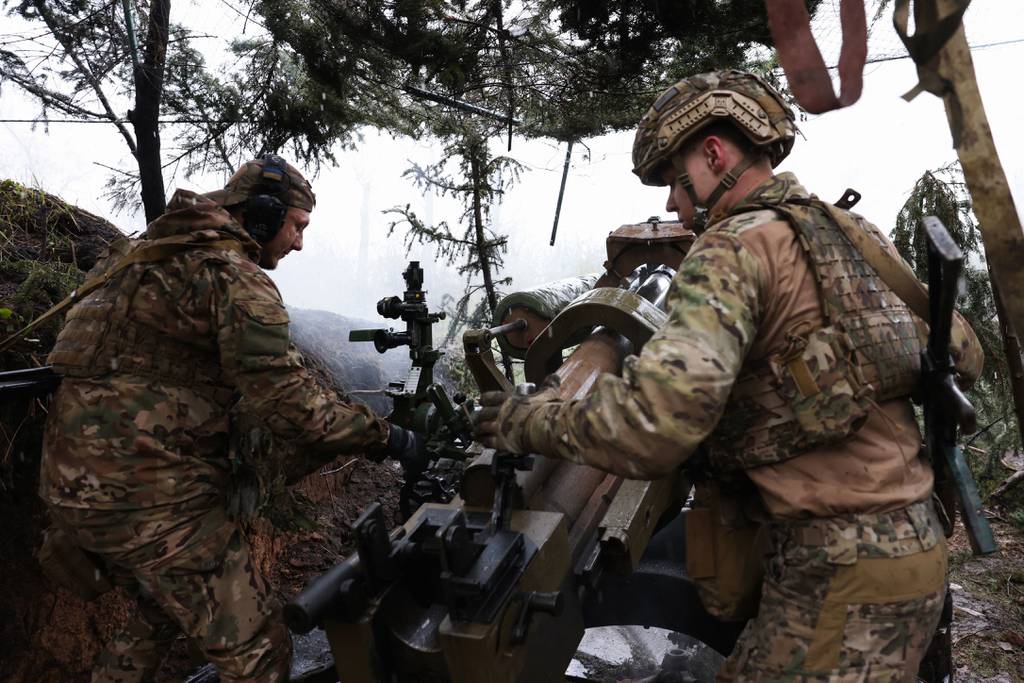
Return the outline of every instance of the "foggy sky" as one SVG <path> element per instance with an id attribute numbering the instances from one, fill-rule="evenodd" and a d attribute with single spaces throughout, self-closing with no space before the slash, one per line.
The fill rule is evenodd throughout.
<path id="1" fill-rule="evenodd" d="M 373 319 L 378 298 L 400 293 L 406 257 L 402 230 L 387 238 L 388 208 L 409 204 L 422 218 L 456 223 L 462 207 L 449 198 L 424 196 L 400 176 L 412 160 L 421 164 L 438 162 L 441 148 L 428 141 L 412 141 L 366 129 L 356 150 L 340 152 L 336 168 L 325 168 L 312 180 L 319 199 L 302 253 L 292 253 L 272 275 L 288 304 Z M 620 225 L 656 215 L 669 218 L 664 209 L 666 190 L 642 186 L 630 171 L 631 131 L 587 140 L 575 146 L 555 247 L 548 244 L 566 146 L 550 141 L 513 140 L 512 156 L 528 168 L 492 216 L 496 231 L 510 235 L 505 274 L 513 277 L 513 290 L 573 274 L 602 270 L 605 235 Z M 956 159 L 941 101 L 926 92 L 909 104 L 899 97 L 918 82 L 912 61 L 906 59 L 867 66 L 862 100 L 849 108 L 798 122 L 804 136 L 778 170 L 794 172 L 809 190 L 832 202 L 850 186 L 865 196 L 856 210 L 887 231 L 918 176 Z M 142 214 L 115 214 L 100 193 L 109 171 L 93 163 L 132 169 L 134 161 L 112 125 L 52 124 L 48 133 L 24 124 L 0 124 L 0 176 L 44 189 L 106 218 L 128 233 L 145 228 Z M 1024 136 L 1019 121 L 1022 98 L 1016 61 L 1024 56 L 1024 43 L 975 50 L 972 54 L 991 126 L 1019 209 L 1024 198 L 1024 162 L 1020 153 Z M 990 0 L 972 5 L 964 22 L 973 45 L 1024 37 L 1015 0 Z M 435 260 L 433 247 L 414 247 L 408 257 L 422 261 L 429 301 L 436 309 L 445 295 L 458 296 L 464 282 L 453 267 Z M 0 91 L 0 118 L 31 117 L 38 109 L 10 84 Z M 213 21 L 241 27 L 242 19 L 215 11 L 212 3 L 183 3 L 175 7 L 199 24 Z M 202 191 L 222 186 L 224 175 L 168 178 L 168 197 L 173 186 Z M 883 18 L 872 40 L 895 41 L 893 30 Z M 209 60 L 224 56 L 223 47 L 210 39 Z M 3 18 L 2 34 L 17 30 L 8 16 Z M 825 53 L 839 44 L 820 35 Z M 504 153 L 505 140 L 494 140 L 495 152 Z"/>

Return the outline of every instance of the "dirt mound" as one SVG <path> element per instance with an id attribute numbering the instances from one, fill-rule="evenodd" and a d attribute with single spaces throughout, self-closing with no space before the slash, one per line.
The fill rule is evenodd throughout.
<path id="1" fill-rule="evenodd" d="M 55 590 L 42 580 L 33 555 L 46 523 L 44 509 L 36 494 L 39 449 L 46 404 L 41 401 L 0 406 L 0 516 L 5 526 L 0 536 L 0 629 L 0 680 L 59 680 L 67 670 L 84 670 L 95 653 L 99 639 L 109 637 L 129 606 L 126 599 L 114 593 L 89 606 L 62 590 Z M 82 279 L 108 244 L 123 236 L 114 226 L 51 195 L 5 179 L 0 185 L 0 328 L 6 336 L 66 296 Z M 0 357 L 0 368 L 7 370 L 39 366 L 54 342 L 60 323 L 53 321 Z"/>
<path id="2" fill-rule="evenodd" d="M 0 681 L 57 680 L 73 683 L 88 680 L 92 660 L 134 607 L 118 589 L 88 603 L 42 579 L 35 554 L 47 523 L 44 507 L 36 494 L 42 426 L 46 413 L 45 401 L 0 406 L 0 517 L 6 526 L 0 534 L 0 653 Z M 269 487 L 269 503 L 249 528 L 255 560 L 285 599 L 348 552 L 350 527 L 366 504 L 380 500 L 392 522 L 396 519 L 399 474 L 390 463 L 378 464 L 346 458 L 327 466 L 290 489 Z M 0 181 L 0 332 L 11 333 L 67 295 L 82 280 L 107 245 L 123 235 L 112 225 L 49 194 L 8 181 Z M 55 340 L 61 322 L 55 320 L 0 357 L 0 370 L 40 366 Z M 180 681 L 194 666 L 183 640 L 175 646 L 156 681 Z M 324 387 L 340 396 L 349 388 L 339 381 L 329 363 L 311 356 L 306 364 Z M 374 359 L 359 357 L 353 367 L 376 378 L 382 370 L 362 367 Z M 275 444 L 275 457 L 288 457 L 290 444 Z M 320 335 L 311 335 L 314 347 L 325 342 Z M 347 343 L 347 336 L 331 343 Z"/>

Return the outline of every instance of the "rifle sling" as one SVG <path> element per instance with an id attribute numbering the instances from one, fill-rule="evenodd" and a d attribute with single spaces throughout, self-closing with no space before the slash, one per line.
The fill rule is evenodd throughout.
<path id="1" fill-rule="evenodd" d="M 159 239 L 137 249 L 123 258 L 111 268 L 100 274 L 85 281 L 65 298 L 0 343 L 0 354 L 38 326 L 61 314 L 72 305 L 108 282 L 115 276 L 133 265 L 161 261 L 184 251 L 197 248 L 224 249 L 244 254 L 244 248 L 239 241 L 232 239 L 217 240 L 208 242 L 194 241 L 190 235 L 180 235 Z"/>

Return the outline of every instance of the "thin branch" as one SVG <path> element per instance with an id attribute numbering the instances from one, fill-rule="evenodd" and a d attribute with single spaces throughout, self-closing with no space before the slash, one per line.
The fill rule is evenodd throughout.
<path id="1" fill-rule="evenodd" d="M 118 129 L 124 138 L 133 156 L 137 156 L 137 147 L 134 138 L 114 112 L 100 84 L 96 79 L 87 65 L 78 57 L 77 52 L 56 24 L 56 21 L 46 4 L 44 0 L 34 0 L 33 4 L 60 43 L 65 53 L 73 62 L 89 83 L 103 107 L 107 117 Z"/>

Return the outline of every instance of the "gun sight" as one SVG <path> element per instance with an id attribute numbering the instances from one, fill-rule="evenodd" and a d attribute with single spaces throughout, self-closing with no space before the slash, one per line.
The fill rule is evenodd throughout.
<path id="1" fill-rule="evenodd" d="M 410 345 L 412 341 L 411 335 L 407 332 L 396 332 L 392 330 L 378 329 L 350 330 L 349 339 L 350 342 L 373 342 L 375 349 L 380 353 L 384 353 L 389 350 L 397 347 Z"/>

